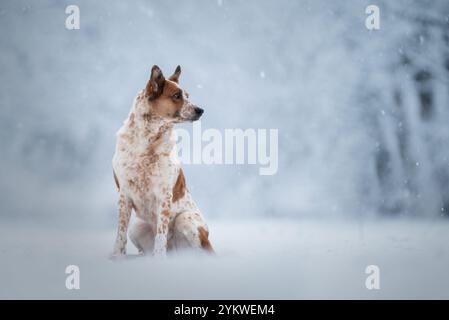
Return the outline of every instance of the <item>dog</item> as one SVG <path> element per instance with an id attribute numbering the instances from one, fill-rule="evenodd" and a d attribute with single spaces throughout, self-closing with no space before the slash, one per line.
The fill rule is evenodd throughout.
<path id="1" fill-rule="evenodd" d="M 215 252 L 208 238 L 209 230 L 204 218 L 189 192 L 177 153 L 176 138 L 173 129 L 176 123 L 197 121 L 205 111 L 189 101 L 189 94 L 179 86 L 180 65 L 167 80 L 158 66 L 154 65 L 151 70 L 151 74 L 146 86 L 135 98 L 130 112 L 122 127 L 118 130 L 116 148 L 112 161 L 113 175 L 119 193 L 118 210 L 118 228 L 112 256 L 114 257 L 126 255 L 127 233 L 132 211 L 136 212 L 137 222 L 129 229 L 129 237 L 141 255 L 151 253 L 155 256 L 166 257 L 167 251 L 184 248 L 192 248 L 211 253 Z"/>

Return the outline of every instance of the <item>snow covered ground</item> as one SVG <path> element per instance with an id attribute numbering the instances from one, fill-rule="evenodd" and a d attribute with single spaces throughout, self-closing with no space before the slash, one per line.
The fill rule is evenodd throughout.
<path id="1" fill-rule="evenodd" d="M 212 242 L 219 256 L 214 257 L 190 254 L 178 254 L 163 260 L 156 260 L 149 257 L 130 258 L 120 261 L 108 260 L 114 237 L 114 229 L 79 229 L 24 227 L 2 224 L 0 228 L 0 298 L 52 298 L 75 299 L 83 298 L 204 299 L 283 298 L 287 299 L 330 298 L 360 298 L 364 299 L 393 298 L 449 298 L 449 223 L 442 221 L 383 221 L 359 223 L 338 221 L 327 221 L 275 220 L 209 221 Z M 372 264 L 380 266 L 380 290 L 367 290 L 365 286 L 365 267 Z M 67 290 L 65 286 L 65 267 L 72 264 L 78 265 L 80 269 L 80 290 Z M 129 254 L 136 253 L 130 243 Z"/>

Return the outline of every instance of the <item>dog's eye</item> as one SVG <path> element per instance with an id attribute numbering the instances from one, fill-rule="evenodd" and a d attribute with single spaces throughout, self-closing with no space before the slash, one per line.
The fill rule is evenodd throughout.
<path id="1" fill-rule="evenodd" d="M 178 92 L 173 95 L 173 99 L 178 100 L 180 100 L 182 97 L 182 93 L 180 92 Z"/>

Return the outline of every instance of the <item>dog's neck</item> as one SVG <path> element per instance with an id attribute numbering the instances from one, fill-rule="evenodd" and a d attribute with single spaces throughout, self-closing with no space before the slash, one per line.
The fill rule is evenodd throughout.
<path id="1" fill-rule="evenodd" d="M 129 141 L 127 143 L 133 145 L 133 149 L 138 153 L 151 151 L 160 154 L 170 154 L 175 147 L 176 143 L 173 138 L 173 130 L 174 124 L 163 119 L 164 118 L 147 113 L 139 112 L 139 110 L 135 104 L 124 124 L 123 130 L 124 138 Z"/>

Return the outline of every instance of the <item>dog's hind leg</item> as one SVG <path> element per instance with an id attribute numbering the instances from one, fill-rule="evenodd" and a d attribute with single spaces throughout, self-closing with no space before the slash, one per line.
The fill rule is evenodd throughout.
<path id="1" fill-rule="evenodd" d="M 214 253 L 214 251 L 208 237 L 209 234 L 207 226 L 202 218 L 201 214 L 194 212 L 188 212 L 180 214 L 176 217 L 174 225 L 174 239 L 175 245 L 177 250 L 190 248 L 193 249 L 201 249 L 209 253 Z"/>
<path id="2" fill-rule="evenodd" d="M 153 251 L 154 245 L 154 233 L 150 224 L 140 219 L 138 219 L 132 226 L 129 233 L 130 240 L 131 240 L 138 250 L 140 254 L 148 253 Z"/>

